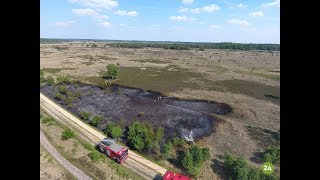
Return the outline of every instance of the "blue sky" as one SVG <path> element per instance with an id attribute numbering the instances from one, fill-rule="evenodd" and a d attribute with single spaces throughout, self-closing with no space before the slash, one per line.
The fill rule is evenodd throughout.
<path id="1" fill-rule="evenodd" d="M 137 40 L 172 41 L 211 42 L 229 42 L 252 43 L 280 43 L 280 0 L 156 0 L 48 0 L 40 0 L 40 37 L 45 38 L 65 38 L 98 39 Z"/>

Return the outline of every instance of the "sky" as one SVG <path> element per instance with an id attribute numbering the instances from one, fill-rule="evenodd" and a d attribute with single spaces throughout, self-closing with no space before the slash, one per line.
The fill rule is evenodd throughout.
<path id="1" fill-rule="evenodd" d="M 64 38 L 87 39 L 128 40 L 163 41 L 204 42 L 226 42 L 249 43 L 271 43 L 280 44 L 280 0 L 40 0 L 40 38 Z"/>

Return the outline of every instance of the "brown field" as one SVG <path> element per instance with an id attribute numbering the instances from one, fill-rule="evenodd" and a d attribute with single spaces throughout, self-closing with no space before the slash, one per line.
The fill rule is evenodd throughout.
<path id="1" fill-rule="evenodd" d="M 210 146 L 213 156 L 213 161 L 207 162 L 200 177 L 202 179 L 219 179 L 223 177 L 220 172 L 221 155 L 226 151 L 236 155 L 243 155 L 254 165 L 260 165 L 255 161 L 257 152 L 262 152 L 266 146 L 272 145 L 272 133 L 277 133 L 280 128 L 280 53 L 223 50 L 207 49 L 203 51 L 191 50 L 168 50 L 157 48 L 147 48 L 139 49 L 103 47 L 104 43 L 98 44 L 100 48 L 87 48 L 85 43 L 62 43 L 58 44 L 40 44 L 40 65 L 46 75 L 50 74 L 55 77 L 62 75 L 68 75 L 83 82 L 94 84 L 105 81 L 100 77 L 100 73 L 106 70 L 106 65 L 111 63 L 118 64 L 120 70 L 118 78 L 115 83 L 128 86 L 158 91 L 167 95 L 182 98 L 203 99 L 230 104 L 233 110 L 231 114 L 222 117 L 226 122 L 219 125 L 216 132 L 197 143 Z M 68 47 L 59 50 L 53 46 Z M 249 124 L 253 128 L 248 128 Z"/>

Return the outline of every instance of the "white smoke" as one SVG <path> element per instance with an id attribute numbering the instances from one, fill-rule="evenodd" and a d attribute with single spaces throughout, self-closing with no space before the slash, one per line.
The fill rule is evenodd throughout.
<path id="1" fill-rule="evenodd" d="M 181 134 L 183 138 L 184 137 L 186 141 L 193 142 L 194 144 L 193 130 L 190 131 L 186 129 L 182 128 L 181 130 Z"/>

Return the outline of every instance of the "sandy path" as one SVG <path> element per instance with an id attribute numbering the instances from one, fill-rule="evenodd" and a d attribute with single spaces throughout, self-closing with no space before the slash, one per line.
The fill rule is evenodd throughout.
<path id="1" fill-rule="evenodd" d="M 62 156 L 50 143 L 42 132 L 40 130 L 40 142 L 47 151 L 58 161 L 61 165 L 78 179 L 85 180 L 90 180 L 92 179 L 83 172 L 73 165 Z"/>
<path id="2" fill-rule="evenodd" d="M 102 139 L 106 136 L 99 132 L 90 126 L 86 124 L 68 112 L 42 94 L 40 92 L 40 103 L 42 108 L 59 121 L 63 121 L 76 128 L 84 135 L 91 140 L 91 143 L 96 144 Z M 141 175 L 147 179 L 152 179 L 159 174 L 164 175 L 167 170 L 164 168 L 154 163 L 135 153 L 129 150 L 129 156 L 124 165 L 129 168 Z M 143 171 L 143 175 L 141 174 Z"/>

